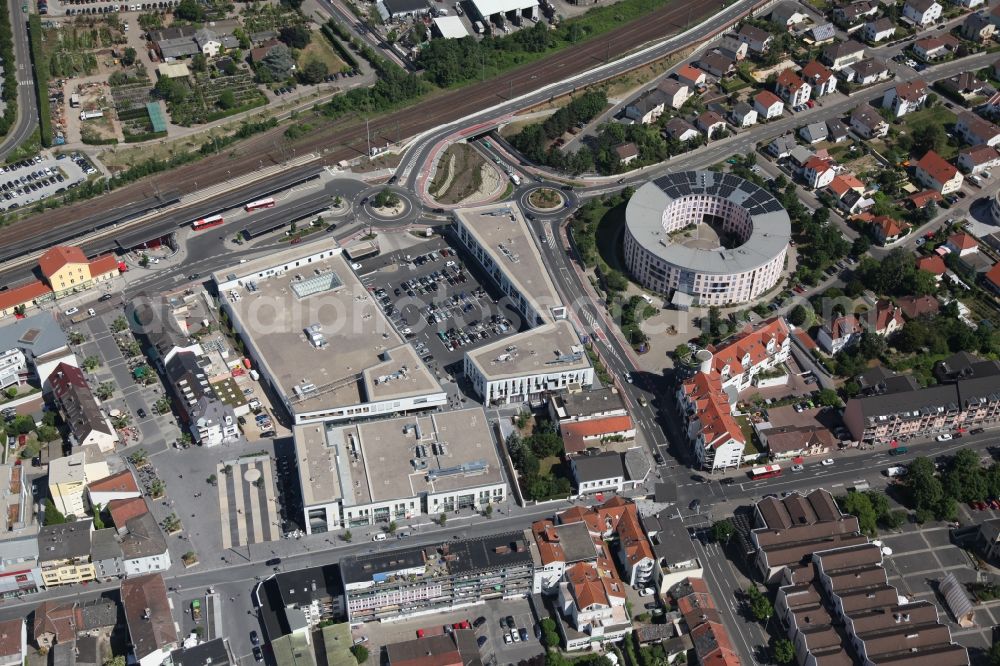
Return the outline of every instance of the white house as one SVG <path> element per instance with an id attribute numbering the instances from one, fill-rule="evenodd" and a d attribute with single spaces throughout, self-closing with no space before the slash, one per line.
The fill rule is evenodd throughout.
<path id="1" fill-rule="evenodd" d="M 960 189 L 964 181 L 963 177 L 956 167 L 948 162 L 934 151 L 929 151 L 916 163 L 915 178 L 925 186 L 938 192 L 944 196 Z"/>
<path id="2" fill-rule="evenodd" d="M 793 70 L 789 68 L 784 70 L 778 75 L 777 79 L 775 92 L 787 103 L 793 107 L 804 105 L 811 97 L 811 85 L 805 81 Z"/>
<path id="3" fill-rule="evenodd" d="M 784 104 L 780 98 L 770 91 L 765 90 L 759 92 L 753 97 L 754 107 L 759 116 L 767 120 L 782 116 L 784 109 Z"/>
<path id="4" fill-rule="evenodd" d="M 1000 166 L 1000 153 L 994 148 L 984 144 L 980 145 L 967 147 L 959 151 L 957 160 L 957 164 L 964 173 L 977 174 L 985 170 Z"/>
<path id="5" fill-rule="evenodd" d="M 896 29 L 896 25 L 894 21 L 887 17 L 883 17 L 872 21 L 870 21 L 864 25 L 863 34 L 865 39 L 872 43 L 876 43 L 890 39 L 894 36 Z"/>
<path id="6" fill-rule="evenodd" d="M 623 490 L 626 475 L 621 453 L 611 451 L 597 454 L 574 456 L 569 459 L 572 472 L 579 494 L 586 494 L 607 491 L 619 492 Z"/>
<path id="7" fill-rule="evenodd" d="M 957 135 L 965 142 L 971 145 L 979 145 L 984 144 L 995 148 L 1000 142 L 1000 127 L 971 112 L 963 112 L 958 117 L 954 130 Z"/>
<path id="8" fill-rule="evenodd" d="M 941 17 L 943 7 L 934 0 L 907 0 L 903 8 L 903 17 L 911 21 L 918 26 L 925 26 L 935 22 Z"/>
<path id="9" fill-rule="evenodd" d="M 696 127 L 686 120 L 680 117 L 674 117 L 669 120 L 664 127 L 664 133 L 671 138 L 681 142 L 685 142 L 693 140 L 701 136 L 701 134 Z"/>
<path id="10" fill-rule="evenodd" d="M 864 45 L 854 40 L 850 40 L 846 42 L 836 42 L 828 45 L 823 48 L 821 56 L 822 60 L 835 71 L 839 71 L 850 65 L 863 59 L 864 55 Z"/>
<path id="11" fill-rule="evenodd" d="M 120 472 L 95 481 L 88 484 L 87 489 L 91 506 L 107 507 L 110 501 L 118 499 L 126 499 L 140 497 L 142 493 L 131 470 L 127 468 Z"/>
<path id="12" fill-rule="evenodd" d="M 240 438 L 240 432 L 234 409 L 219 400 L 207 395 L 202 395 L 191 411 L 191 418 L 190 429 L 194 442 L 206 447 L 216 446 L 225 443 L 237 442 Z"/>
<path id="13" fill-rule="evenodd" d="M 680 109 L 683 105 L 691 96 L 692 92 L 688 85 L 676 79 L 668 79 L 663 80 L 658 84 L 657 89 L 665 96 L 665 104 L 675 109 Z"/>
<path id="14" fill-rule="evenodd" d="M 601 562 L 576 564 L 566 570 L 564 580 L 559 587 L 557 603 L 560 613 L 578 634 L 583 636 L 567 637 L 567 650 L 583 649 L 591 645 L 619 640 L 632 631 L 632 625 L 626 609 L 626 585 L 614 573 L 614 564 L 604 561 L 604 566 L 609 568 L 602 571 L 598 569 Z"/>
<path id="15" fill-rule="evenodd" d="M 879 138 L 886 136 L 888 132 L 888 125 L 878 112 L 867 103 L 863 103 L 852 112 L 850 118 L 850 126 L 852 130 L 864 139 Z"/>
<path id="16" fill-rule="evenodd" d="M 864 331 L 854 315 L 845 315 L 835 318 L 832 322 L 826 323 L 820 329 L 817 340 L 821 347 L 829 354 L 835 354 L 858 341 Z"/>
<path id="17" fill-rule="evenodd" d="M 171 560 L 166 540 L 152 513 L 147 512 L 126 521 L 126 533 L 122 537 L 121 545 L 124 568 L 127 577 L 165 571 L 171 566 Z"/>
<path id="18" fill-rule="evenodd" d="M 817 61 L 813 60 L 806 64 L 801 71 L 801 76 L 811 85 L 813 96 L 818 98 L 836 91 L 837 79 L 832 71 Z"/>
<path id="19" fill-rule="evenodd" d="M 799 129 L 799 136 L 805 141 L 810 144 L 814 144 L 828 139 L 829 134 L 827 126 L 824 122 L 815 122 L 804 126 Z"/>
<path id="20" fill-rule="evenodd" d="M 886 91 L 883 96 L 882 107 L 890 110 L 896 119 L 920 108 L 927 99 L 928 90 L 925 82 L 921 80 L 914 80 L 900 83 Z"/>
<path id="21" fill-rule="evenodd" d="M 206 28 L 202 28 L 197 31 L 194 36 L 194 40 L 200 50 L 205 56 L 214 57 L 218 55 L 222 48 L 222 42 L 214 32 Z"/>
<path id="22" fill-rule="evenodd" d="M 806 161 L 801 170 L 801 175 L 805 183 L 812 189 L 820 189 L 830 184 L 836 175 L 833 163 L 829 159 L 813 156 Z"/>
<path id="23" fill-rule="evenodd" d="M 737 102 L 730 113 L 730 122 L 737 127 L 744 128 L 752 126 L 757 123 L 758 114 L 755 109 L 745 102 Z"/>

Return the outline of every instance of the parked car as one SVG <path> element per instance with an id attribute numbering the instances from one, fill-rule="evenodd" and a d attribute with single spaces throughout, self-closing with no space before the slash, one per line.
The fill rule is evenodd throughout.
<path id="1" fill-rule="evenodd" d="M 835 463 L 834 459 L 830 458 L 828 458 L 821 461 L 821 465 L 826 466 L 831 466 L 835 464 Z"/>
<path id="2" fill-rule="evenodd" d="M 936 441 L 941 442 L 949 441 L 953 439 L 952 435 L 948 433 L 944 433 L 936 437 Z"/>

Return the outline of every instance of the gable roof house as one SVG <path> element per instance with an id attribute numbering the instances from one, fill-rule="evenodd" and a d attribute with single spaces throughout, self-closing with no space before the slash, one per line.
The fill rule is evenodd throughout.
<path id="1" fill-rule="evenodd" d="M 1000 165 L 1000 153 L 994 148 L 985 144 L 967 147 L 960 150 L 957 159 L 957 165 L 964 173 L 977 174 L 987 169 Z"/>
<path id="2" fill-rule="evenodd" d="M 851 112 L 850 119 L 850 126 L 852 130 L 864 139 L 879 138 L 886 136 L 888 132 L 888 124 L 876 110 L 867 103 L 862 103 Z"/>
<path id="3" fill-rule="evenodd" d="M 696 139 L 701 136 L 696 127 L 686 120 L 680 117 L 674 117 L 669 120 L 664 127 L 664 132 L 669 137 L 678 141 L 684 142 Z"/>
<path id="4" fill-rule="evenodd" d="M 885 300 L 879 300 L 873 309 L 864 320 L 866 327 L 876 334 L 884 337 L 892 334 L 901 329 L 905 322 L 901 308 L 895 305 L 891 301 Z"/>
<path id="5" fill-rule="evenodd" d="M 835 42 L 824 47 L 821 54 L 821 60 L 829 66 L 835 71 L 839 71 L 854 63 L 864 59 L 864 45 L 858 41 L 852 40 L 845 42 Z"/>
<path id="6" fill-rule="evenodd" d="M 869 21 L 864 25 L 863 32 L 864 38 L 870 43 L 876 44 L 882 41 L 890 39 L 895 35 L 896 27 L 896 23 L 891 19 L 887 17 L 882 17 L 873 21 Z"/>
<path id="7" fill-rule="evenodd" d="M 891 74 L 885 61 L 880 58 L 867 58 L 851 65 L 845 68 L 843 72 L 847 80 L 861 86 L 867 86 L 888 79 Z"/>
<path id="8" fill-rule="evenodd" d="M 760 117 L 762 117 L 766 120 L 781 116 L 784 111 L 784 105 L 781 99 L 774 93 L 764 90 L 757 93 L 753 98 L 754 108 Z"/>
<path id="9" fill-rule="evenodd" d="M 979 248 L 978 242 L 972 235 L 965 233 L 956 233 L 948 237 L 945 244 L 945 248 L 951 252 L 961 257 L 965 256 L 978 252 Z"/>
<path id="10" fill-rule="evenodd" d="M 834 40 L 836 36 L 836 29 L 833 23 L 825 22 L 813 26 L 809 29 L 807 34 L 812 41 L 814 45 L 824 44 Z"/>
<path id="11" fill-rule="evenodd" d="M 828 133 L 828 140 L 838 143 L 847 139 L 850 133 L 850 128 L 841 120 L 837 118 L 830 118 L 825 121 Z"/>
<path id="12" fill-rule="evenodd" d="M 716 77 L 721 78 L 729 76 L 735 72 L 735 60 L 723 55 L 716 51 L 704 54 L 698 61 L 698 66 L 710 74 Z"/>
<path id="13" fill-rule="evenodd" d="M 744 60 L 749 54 L 749 45 L 739 37 L 739 35 L 733 32 L 727 32 L 720 37 L 719 44 L 719 51 L 727 57 L 731 58 L 737 62 Z"/>
<path id="14" fill-rule="evenodd" d="M 758 116 L 757 112 L 752 106 L 745 102 L 739 102 L 734 105 L 729 117 L 731 123 L 738 127 L 743 128 L 751 126 L 757 123 Z"/>
<path id="15" fill-rule="evenodd" d="M 811 96 L 811 85 L 805 81 L 793 69 L 789 68 L 782 71 L 777 78 L 775 90 L 778 96 L 791 106 L 795 107 L 805 104 Z"/>
<path id="16" fill-rule="evenodd" d="M 865 0 L 858 2 L 848 3 L 835 7 L 831 15 L 833 22 L 851 32 L 861 27 L 863 20 L 877 15 L 878 11 L 878 3 Z"/>
<path id="17" fill-rule="evenodd" d="M 830 159 L 814 156 L 805 161 L 800 173 L 803 180 L 810 189 L 819 189 L 825 187 L 831 183 L 836 174 L 833 163 Z"/>
<path id="18" fill-rule="evenodd" d="M 684 64 L 679 67 L 675 74 L 678 80 L 694 89 L 705 84 L 706 80 L 706 75 L 704 71 L 690 64 Z"/>
<path id="19" fill-rule="evenodd" d="M 812 144 L 827 140 L 829 133 L 825 122 L 815 122 L 806 125 L 800 128 L 798 133 L 801 138 L 808 143 Z"/>
<path id="20" fill-rule="evenodd" d="M 675 109 L 680 109 L 687 100 L 694 94 L 688 84 L 676 79 L 666 78 L 659 83 L 657 88 L 665 97 L 665 104 Z"/>
<path id="21" fill-rule="evenodd" d="M 770 22 L 783 27 L 790 29 L 808 20 L 809 16 L 804 12 L 799 4 L 795 2 L 783 1 L 775 5 L 772 9 L 769 18 Z"/>
<path id="22" fill-rule="evenodd" d="M 613 146 L 613 150 L 619 162 L 623 165 L 628 165 L 637 160 L 639 153 L 637 146 L 634 142 L 627 142 Z"/>
<path id="23" fill-rule="evenodd" d="M 770 32 L 749 24 L 744 24 L 740 29 L 737 34 L 740 40 L 748 45 L 750 50 L 756 54 L 762 54 L 769 48 L 773 41 L 773 36 Z"/>
<path id="24" fill-rule="evenodd" d="M 6 621 L 0 621 L 0 666 L 21 666 L 27 662 L 27 627 L 24 618 L 14 618 Z"/>
<path id="25" fill-rule="evenodd" d="M 952 193 L 960 189 L 964 181 L 963 177 L 956 167 L 945 160 L 934 151 L 928 151 L 915 165 L 915 178 L 927 187 L 945 195 Z"/>
<path id="26" fill-rule="evenodd" d="M 774 138 L 767 147 L 768 152 L 777 159 L 787 158 L 791 152 L 797 145 L 794 135 L 790 134 L 786 134 Z"/>
<path id="27" fill-rule="evenodd" d="M 981 43 L 987 42 L 992 39 L 996 30 L 996 27 L 988 16 L 977 13 L 971 13 L 963 22 L 960 29 L 960 33 L 964 39 Z"/>
<path id="28" fill-rule="evenodd" d="M 74 446 L 95 445 L 103 452 L 113 451 L 119 440 L 117 432 L 103 411 L 98 400 L 91 390 L 81 369 L 67 363 L 60 363 L 49 376 L 48 381 L 52 389 L 52 395 L 70 431 Z"/>
<path id="29" fill-rule="evenodd" d="M 941 16 L 943 7 L 934 0 L 907 0 L 903 8 L 902 17 L 909 20 L 914 24 L 921 27 L 936 22 Z"/>
<path id="30" fill-rule="evenodd" d="M 927 99 L 928 89 L 924 81 L 919 79 L 899 83 L 885 92 L 882 102 L 882 107 L 890 110 L 894 118 L 899 118 L 920 108 Z"/>
<path id="31" fill-rule="evenodd" d="M 697 117 L 696 122 L 696 127 L 705 133 L 707 139 L 711 140 L 714 134 L 726 131 L 726 124 L 724 118 L 718 114 L 712 111 L 706 111 Z"/>
<path id="32" fill-rule="evenodd" d="M 811 85 L 813 97 L 820 97 L 831 93 L 836 90 L 837 81 L 835 76 L 832 71 L 817 61 L 813 59 L 803 67 L 799 74 Z"/>
<path id="33" fill-rule="evenodd" d="M 842 315 L 825 324 L 821 327 L 817 336 L 817 342 L 828 354 L 837 354 L 843 349 L 856 343 L 860 338 L 863 331 L 860 324 L 854 315 Z"/>
<path id="34" fill-rule="evenodd" d="M 975 97 L 990 94 L 994 91 L 987 81 L 978 78 L 974 72 L 968 71 L 940 80 L 938 84 L 944 90 L 955 95 L 959 96 L 968 101 Z"/>
<path id="35" fill-rule="evenodd" d="M 966 111 L 959 114 L 954 130 L 961 139 L 971 145 L 977 145 L 984 144 L 995 148 L 1000 142 L 1000 127 L 971 112 Z"/>
<path id="36" fill-rule="evenodd" d="M 625 116 L 642 124 L 650 124 L 657 121 L 665 110 L 665 105 L 667 100 L 666 95 L 655 89 L 642 95 L 627 105 L 625 109 Z"/>
<path id="37" fill-rule="evenodd" d="M 179 645 L 165 583 L 160 573 L 139 576 L 122 581 L 120 594 L 132 648 L 132 653 L 139 666 L 160 666 Z"/>
<path id="38" fill-rule="evenodd" d="M 898 240 L 911 229 L 911 225 L 903 221 L 898 220 L 886 215 L 874 217 L 872 223 L 876 242 L 883 246 L 894 242 Z"/>

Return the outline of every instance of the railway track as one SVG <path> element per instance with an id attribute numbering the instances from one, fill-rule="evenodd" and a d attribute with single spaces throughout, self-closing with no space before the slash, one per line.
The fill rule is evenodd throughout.
<path id="1" fill-rule="evenodd" d="M 715 4 L 689 0 L 677 1 L 598 37 L 564 49 L 546 58 L 523 66 L 492 79 L 455 90 L 437 93 L 411 106 L 379 118 L 372 138 L 394 143 L 398 137 L 408 137 L 453 121 L 494 105 L 584 72 L 643 45 L 681 31 L 693 22 L 698 22 L 716 12 Z M 222 183 L 232 177 L 249 173 L 265 165 L 278 164 L 297 153 L 326 151 L 316 165 L 331 165 L 367 154 L 367 136 L 364 120 L 359 117 L 347 117 L 312 131 L 294 141 L 285 138 L 281 127 L 247 139 L 221 153 L 123 187 L 98 198 L 30 216 L 6 227 L 0 241 L 0 248 L 21 243 L 43 232 L 71 227 L 82 220 L 151 196 L 160 191 L 175 190 L 186 192 Z"/>

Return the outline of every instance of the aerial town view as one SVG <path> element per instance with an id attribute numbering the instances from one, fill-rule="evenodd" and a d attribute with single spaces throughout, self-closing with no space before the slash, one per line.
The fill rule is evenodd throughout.
<path id="1" fill-rule="evenodd" d="M 0 666 L 1000 666 L 1000 0 L 6 0 L 0 13 Z"/>

